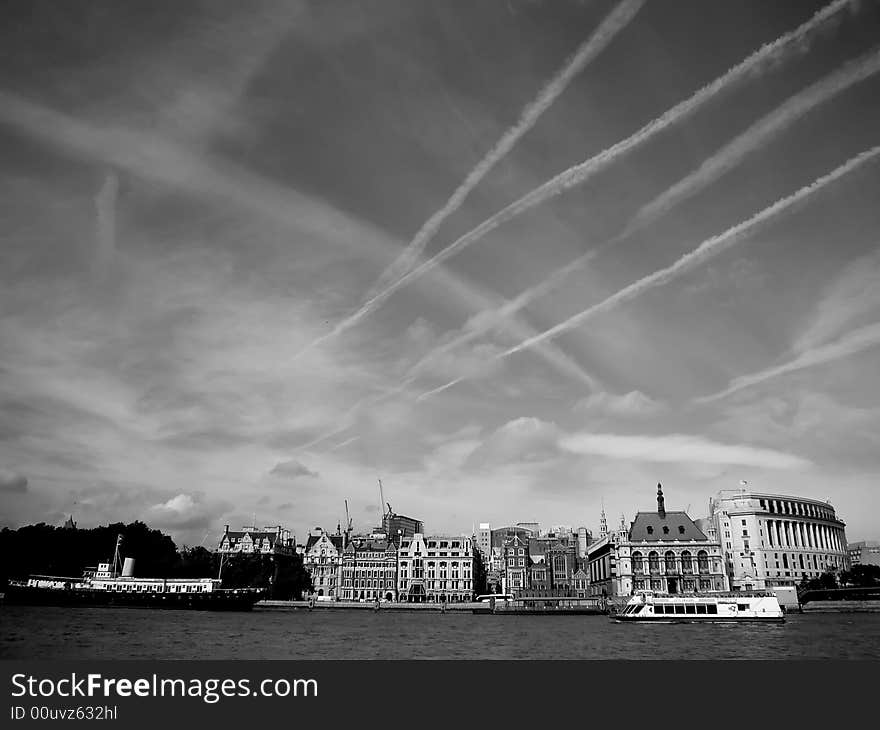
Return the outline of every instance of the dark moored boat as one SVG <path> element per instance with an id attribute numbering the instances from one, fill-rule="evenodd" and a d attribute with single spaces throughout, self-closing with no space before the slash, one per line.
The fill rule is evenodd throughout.
<path id="1" fill-rule="evenodd" d="M 189 579 L 145 578 L 134 576 L 134 559 L 126 558 L 120 575 L 119 569 L 119 553 L 120 537 L 117 541 L 116 553 L 112 564 L 103 562 L 95 569 L 87 569 L 82 578 L 32 575 L 26 580 L 10 580 L 3 596 L 3 601 L 10 604 L 80 606 L 103 606 L 205 610 L 218 611 L 248 611 L 265 595 L 263 589 L 222 589 L 220 579 L 202 578 Z"/>

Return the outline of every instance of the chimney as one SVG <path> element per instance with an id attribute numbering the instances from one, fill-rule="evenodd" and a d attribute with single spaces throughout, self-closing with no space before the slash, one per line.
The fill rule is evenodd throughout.
<path id="1" fill-rule="evenodd" d="M 224 534 L 228 534 L 229 530 L 229 524 L 225 525 L 225 529 Z"/>
<path id="2" fill-rule="evenodd" d="M 662 487 L 660 483 L 658 483 L 657 496 L 658 510 L 658 514 L 661 518 L 665 518 L 666 515 L 664 503 L 664 497 L 662 491 Z"/>

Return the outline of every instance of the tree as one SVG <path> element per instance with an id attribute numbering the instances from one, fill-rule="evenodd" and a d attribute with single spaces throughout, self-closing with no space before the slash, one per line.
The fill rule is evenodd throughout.
<path id="1" fill-rule="evenodd" d="M 841 572 L 840 579 L 842 585 L 857 587 L 869 587 L 880 586 L 880 566 L 874 565 L 855 564 L 849 571 Z"/>

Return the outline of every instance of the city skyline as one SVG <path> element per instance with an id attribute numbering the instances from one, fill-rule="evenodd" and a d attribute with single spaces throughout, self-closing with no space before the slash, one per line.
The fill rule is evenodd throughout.
<path id="1" fill-rule="evenodd" d="M 138 518 L 189 545 L 215 539 L 224 524 L 283 524 L 298 536 L 344 523 L 346 499 L 355 524 L 370 529 L 380 521 L 379 477 L 394 511 L 422 519 L 429 534 L 460 534 L 474 523 L 524 520 L 596 528 L 604 505 L 610 527 L 652 505 L 657 482 L 662 482 L 668 507 L 704 518 L 709 498 L 746 480 L 754 491 L 831 501 L 851 541 L 876 539 L 880 472 L 880 253 L 876 199 L 880 184 L 880 55 L 873 30 L 880 16 L 877 2 L 727 3 L 573 2 L 502 1 L 457 8 L 426 2 L 361 4 L 262 1 L 250 8 L 228 1 L 207 6 L 20 3 L 0 32 L 0 149 L 3 153 L 0 276 L 0 526 L 74 518 L 83 526 Z"/>

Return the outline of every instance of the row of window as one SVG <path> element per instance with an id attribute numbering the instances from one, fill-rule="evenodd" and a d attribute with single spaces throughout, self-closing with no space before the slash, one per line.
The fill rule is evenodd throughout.
<path id="1" fill-rule="evenodd" d="M 681 555 L 681 571 L 684 575 L 693 573 L 693 560 L 690 551 L 683 551 Z M 666 573 L 676 573 L 678 560 L 675 554 L 671 551 L 667 551 L 664 556 L 664 564 Z M 639 551 L 634 551 L 631 557 L 633 573 L 639 574 L 644 572 L 643 554 Z M 709 557 L 706 551 L 701 550 L 697 554 L 697 565 L 699 573 L 709 573 Z M 651 551 L 648 555 L 648 568 L 650 573 L 658 573 L 660 568 L 660 555 L 655 551 Z"/>
<path id="2" fill-rule="evenodd" d="M 761 508 L 775 514 L 781 514 L 798 515 L 830 520 L 835 520 L 835 515 L 833 510 L 808 503 L 797 502 L 785 500 L 778 500 L 774 499 L 770 500 L 760 499 L 759 501 Z"/>

